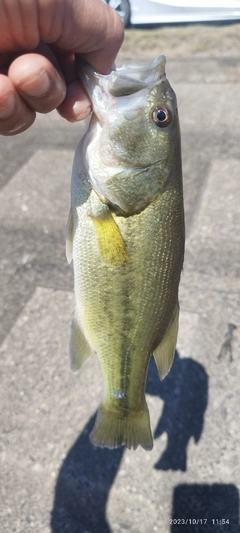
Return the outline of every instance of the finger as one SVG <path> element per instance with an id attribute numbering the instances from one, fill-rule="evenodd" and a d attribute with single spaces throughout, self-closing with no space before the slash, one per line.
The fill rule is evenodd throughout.
<path id="1" fill-rule="evenodd" d="M 124 31 L 122 21 L 118 13 L 103 2 L 96 0 L 82 0 L 77 2 L 73 0 L 67 0 L 65 6 L 66 8 L 65 17 L 63 12 L 59 13 L 48 27 L 48 31 L 43 31 L 43 19 L 39 22 L 40 34 L 40 38 L 46 42 L 53 43 L 61 49 L 81 54 L 85 60 L 91 64 L 93 68 L 102 74 L 108 74 L 112 69 L 113 64 L 124 37 Z M 45 5 L 50 9 L 50 2 L 45 1 Z M 39 17 L 43 16 L 43 10 Z M 52 37 L 54 32 L 54 40 Z"/>
<path id="2" fill-rule="evenodd" d="M 0 0 L 0 47 L 2 52 L 16 52 L 20 50 L 34 50 L 41 40 L 49 44 L 54 44 L 63 50 L 83 54 L 86 60 L 100 73 L 107 74 L 111 71 L 112 65 L 123 40 L 124 33 L 121 19 L 117 12 L 99 0 L 67 0 L 63 1 L 49 0 L 31 0 L 31 2 L 24 0 Z"/>
<path id="3" fill-rule="evenodd" d="M 66 119 L 71 122 L 79 121 L 84 119 L 92 112 L 91 102 L 89 98 L 84 90 L 81 85 L 80 81 L 74 81 L 67 86 L 67 93 L 65 98 L 62 104 L 58 107 L 58 111 L 60 115 Z"/>
<path id="4" fill-rule="evenodd" d="M 10 66 L 8 73 L 8 75 L 16 90 L 29 107 L 36 112 L 46 113 L 58 107 L 64 99 L 66 94 L 66 85 L 64 80 L 55 66 L 49 59 L 41 54 L 35 53 L 30 53 L 19 56 L 15 59 Z"/>
<path id="5" fill-rule="evenodd" d="M 101 74 L 109 74 L 113 68 L 114 63 L 118 52 L 122 44 L 124 36 L 124 30 L 122 21 L 116 10 L 111 8 L 102 2 L 99 2 L 99 10 L 104 10 L 100 15 L 99 20 L 96 16 L 96 12 L 93 18 L 93 24 L 91 32 L 93 32 L 88 34 L 88 41 L 86 38 L 86 49 L 89 42 L 89 48 L 85 52 L 81 45 L 75 52 L 79 52 L 82 56 L 95 70 Z M 96 28 L 96 19 L 98 22 L 98 32 Z M 92 37 L 94 35 L 95 39 Z"/>
<path id="6" fill-rule="evenodd" d="M 0 134 L 5 135 L 12 135 L 20 133 L 30 127 L 33 123 L 35 119 L 35 112 L 28 107 L 26 103 L 22 100 L 16 92 L 14 86 L 11 81 L 7 76 L 0 74 Z"/>
<path id="7" fill-rule="evenodd" d="M 123 24 L 118 13 L 103 2 L 96 0 L 67 0 L 63 1 L 49 0 L 34 0 L 30 2 L 25 0 L 11 0 L 9 7 L 9 0 L 0 0 L 0 47 L 2 52 L 15 52 L 21 50 L 33 50 L 39 45 L 40 41 L 50 44 L 54 44 L 63 50 L 83 54 L 92 67 L 102 74 L 108 74 L 111 70 L 124 36 Z"/>
<path id="8" fill-rule="evenodd" d="M 67 84 L 67 91 L 66 96 L 62 104 L 58 107 L 58 111 L 60 115 L 69 121 L 73 122 L 85 119 L 91 112 L 92 110 L 91 102 L 82 85 L 81 84 L 80 80 L 77 80 L 76 70 L 75 65 L 75 54 L 70 53 L 68 54 L 65 53 L 62 57 L 58 56 L 58 59 L 65 79 Z"/>

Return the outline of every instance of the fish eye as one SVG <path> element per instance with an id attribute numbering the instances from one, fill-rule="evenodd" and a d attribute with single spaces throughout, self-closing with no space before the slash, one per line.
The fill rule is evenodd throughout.
<path id="1" fill-rule="evenodd" d="M 159 127 L 166 127 L 171 121 L 171 114 L 168 108 L 164 106 L 159 106 L 154 109 L 152 114 L 152 118 L 155 124 Z"/>

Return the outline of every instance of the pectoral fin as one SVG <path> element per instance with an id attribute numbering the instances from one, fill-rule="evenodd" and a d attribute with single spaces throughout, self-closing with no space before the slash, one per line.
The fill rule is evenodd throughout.
<path id="1" fill-rule="evenodd" d="M 67 224 L 66 231 L 66 255 L 68 263 L 70 264 L 72 260 L 73 244 L 73 236 L 74 232 L 73 217 L 72 208 L 70 208 Z"/>
<path id="2" fill-rule="evenodd" d="M 104 209 L 103 213 L 99 216 L 95 216 L 91 214 L 92 219 L 94 224 L 97 236 L 99 249 L 102 258 L 104 262 L 110 266 L 116 267 L 120 266 L 126 262 L 128 258 L 127 253 L 126 247 L 119 228 L 111 213 L 109 209 Z"/>
<path id="3" fill-rule="evenodd" d="M 75 316 L 72 322 L 71 330 L 70 345 L 70 362 L 71 368 L 75 373 L 81 368 L 86 361 L 93 353 L 93 351 L 85 337 L 85 336 Z"/>
<path id="4" fill-rule="evenodd" d="M 161 342 L 154 351 L 154 356 L 160 379 L 163 380 L 169 372 L 173 362 L 176 345 L 177 339 L 178 329 L 179 311 L 179 307 L 177 306 L 174 313 L 173 318 Z"/>

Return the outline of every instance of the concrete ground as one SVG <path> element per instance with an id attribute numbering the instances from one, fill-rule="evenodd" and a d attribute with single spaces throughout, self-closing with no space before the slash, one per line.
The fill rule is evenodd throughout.
<path id="1" fill-rule="evenodd" d="M 239 410 L 240 304 L 240 192 L 240 106 L 239 63 L 234 59 L 182 58 L 168 61 L 167 74 L 178 96 L 182 135 L 184 180 L 187 235 L 185 264 L 180 291 L 181 316 L 176 358 L 169 376 L 160 384 L 154 365 L 150 366 L 147 388 L 147 397 L 155 439 L 153 451 L 119 449 L 114 451 L 93 447 L 88 438 L 101 396 L 102 382 L 97 358 L 92 358 L 78 375 L 71 374 L 68 359 L 69 328 L 74 303 L 72 271 L 65 259 L 65 225 L 68 213 L 71 168 L 74 150 L 83 126 L 68 124 L 55 113 L 39 117 L 32 128 L 18 137 L 0 138 L 0 175 L 1 287 L 0 298 L 1 374 L 0 405 L 1 415 L 0 468 L 0 533 L 25 533 L 185 533 L 220 532 L 239 533 L 240 445 Z"/>

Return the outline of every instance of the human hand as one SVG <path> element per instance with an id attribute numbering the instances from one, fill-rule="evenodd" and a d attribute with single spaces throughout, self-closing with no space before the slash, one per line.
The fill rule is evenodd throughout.
<path id="1" fill-rule="evenodd" d="M 119 15 L 100 0 L 43 0 L 0 0 L 0 134 L 7 135 L 13 135 L 22 132 L 32 125 L 36 116 L 36 112 L 45 113 L 49 112 L 56 108 L 62 116 L 68 120 L 73 121 L 84 119 L 91 112 L 91 103 L 81 84 L 77 77 L 75 70 L 75 53 L 80 54 L 94 69 L 103 74 L 108 74 L 111 70 L 114 61 L 123 39 L 123 26 Z"/>

